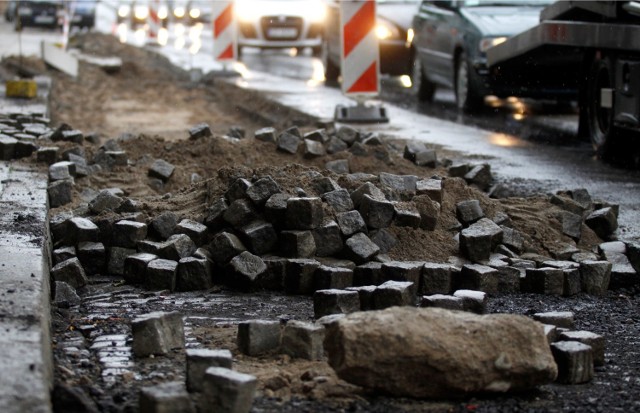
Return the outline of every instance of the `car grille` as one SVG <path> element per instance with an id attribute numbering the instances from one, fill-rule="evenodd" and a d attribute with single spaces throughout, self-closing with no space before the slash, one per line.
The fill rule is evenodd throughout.
<path id="1" fill-rule="evenodd" d="M 268 40 L 295 40 L 301 37 L 303 25 L 303 19 L 299 17 L 287 16 L 265 16 L 261 18 L 260 25 L 264 38 Z"/>

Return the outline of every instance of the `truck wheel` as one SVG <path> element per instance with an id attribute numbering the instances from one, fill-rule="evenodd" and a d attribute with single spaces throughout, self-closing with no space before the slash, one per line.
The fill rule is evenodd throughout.
<path id="1" fill-rule="evenodd" d="M 326 83 L 334 84 L 338 84 L 338 80 L 341 71 L 340 66 L 335 64 L 330 58 L 329 47 L 326 39 L 323 43 L 322 51 L 321 55 L 324 68 L 325 80 Z"/>
<path id="2" fill-rule="evenodd" d="M 412 83 L 411 92 L 417 97 L 418 101 L 425 102 L 425 101 L 432 102 L 435 94 L 436 87 L 435 83 L 431 82 L 426 76 L 421 62 L 419 58 L 415 56 L 412 68 L 412 78 L 411 76 Z"/>
<path id="3" fill-rule="evenodd" d="M 587 87 L 587 101 L 589 134 L 594 148 L 598 156 L 603 159 L 609 160 L 615 157 L 618 137 L 618 133 L 613 123 L 613 108 L 602 107 L 602 101 L 601 90 L 607 88 L 612 88 L 614 84 L 613 79 L 613 68 L 610 59 L 606 57 L 604 58 L 595 58 L 591 66 L 591 69 Z"/>
<path id="4" fill-rule="evenodd" d="M 455 93 L 457 108 L 467 112 L 472 112 L 480 110 L 484 103 L 484 97 L 479 95 L 474 89 L 470 79 L 471 75 L 471 70 L 465 53 L 461 52 L 458 57 L 456 64 Z"/>

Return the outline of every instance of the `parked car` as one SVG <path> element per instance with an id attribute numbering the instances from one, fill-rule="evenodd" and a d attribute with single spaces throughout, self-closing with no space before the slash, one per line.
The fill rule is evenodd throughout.
<path id="1" fill-rule="evenodd" d="M 17 2 L 16 9 L 15 29 L 18 30 L 23 27 L 35 26 L 40 27 L 54 28 L 59 27 L 61 20 L 60 20 L 63 3 L 62 1 L 40 0 L 21 0 Z"/>
<path id="2" fill-rule="evenodd" d="M 319 55 L 322 45 L 322 37 L 326 8 L 324 3 L 320 0 L 236 0 L 236 15 L 238 23 L 238 52 L 239 56 L 244 47 L 256 47 L 261 49 L 278 48 L 312 48 L 314 54 Z"/>
<path id="3" fill-rule="evenodd" d="M 70 23 L 72 27 L 87 28 L 93 28 L 95 24 L 96 6 L 97 0 L 75 0 L 71 6 L 73 10 L 73 14 Z"/>
<path id="4" fill-rule="evenodd" d="M 4 12 L 4 17 L 6 22 L 13 22 L 15 18 L 17 2 L 17 0 L 9 0 L 6 5 Z"/>
<path id="5" fill-rule="evenodd" d="M 413 33 L 411 26 L 412 20 L 418 9 L 419 0 L 376 0 L 376 7 L 377 19 L 375 31 L 379 41 L 380 73 L 396 76 L 410 74 L 412 70 L 413 53 L 411 49 L 411 40 Z M 339 0 L 329 0 L 327 18 L 322 56 L 325 72 L 325 77 L 328 82 L 336 82 L 341 74 L 341 30 Z"/>
<path id="6" fill-rule="evenodd" d="M 499 44 L 509 37 L 535 26 L 539 21 L 540 11 L 554 0 L 484 0 L 450 1 L 428 0 L 422 2 L 413 22 L 415 34 L 413 41 L 415 52 L 412 81 L 418 100 L 429 101 L 433 99 L 436 87 L 441 86 L 454 89 L 457 107 L 466 111 L 478 110 L 484 103 L 484 97 L 488 95 L 506 97 L 512 94 L 513 88 L 501 83 L 499 76 L 491 76 L 487 67 L 485 51 L 490 47 Z"/>

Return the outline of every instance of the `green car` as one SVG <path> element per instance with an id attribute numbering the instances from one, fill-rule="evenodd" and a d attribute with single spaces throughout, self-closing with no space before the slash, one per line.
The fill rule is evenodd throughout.
<path id="1" fill-rule="evenodd" d="M 437 86 L 454 89 L 457 107 L 462 110 L 473 111 L 483 107 L 485 95 L 493 95 L 503 97 L 522 94 L 515 90 L 511 84 L 501 83 L 500 77 L 489 73 L 486 63 L 486 50 L 512 36 L 535 26 L 539 21 L 539 14 L 542 9 L 553 2 L 553 0 L 463 0 L 443 1 L 430 0 L 422 2 L 413 22 L 414 37 L 413 44 L 415 56 L 412 77 L 413 88 L 420 101 L 432 101 Z"/>

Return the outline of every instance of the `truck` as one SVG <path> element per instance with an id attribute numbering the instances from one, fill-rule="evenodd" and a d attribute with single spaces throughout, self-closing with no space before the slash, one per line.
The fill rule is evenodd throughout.
<path id="1" fill-rule="evenodd" d="M 640 130 L 640 1 L 583 1 L 561 0 L 550 5 L 541 11 L 539 24 L 490 48 L 486 52 L 490 76 L 498 78 L 518 92 L 521 97 L 534 96 L 563 101 L 577 101 L 579 117 L 578 134 L 589 137 L 598 156 L 606 160 L 617 160 L 622 155 L 634 154 L 639 156 Z"/>

